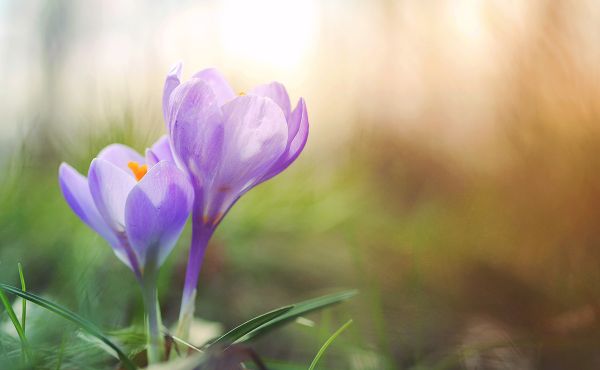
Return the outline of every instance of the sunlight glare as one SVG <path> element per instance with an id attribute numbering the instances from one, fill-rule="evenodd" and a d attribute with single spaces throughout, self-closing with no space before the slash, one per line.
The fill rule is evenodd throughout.
<path id="1" fill-rule="evenodd" d="M 247 62 L 266 65 L 270 67 L 284 70 L 295 69 L 305 60 L 312 46 L 316 32 L 316 8 L 314 0 L 272 0 L 242 1 L 228 0 L 223 2 L 219 14 L 219 19 L 221 46 L 228 57 L 241 62 Z"/>

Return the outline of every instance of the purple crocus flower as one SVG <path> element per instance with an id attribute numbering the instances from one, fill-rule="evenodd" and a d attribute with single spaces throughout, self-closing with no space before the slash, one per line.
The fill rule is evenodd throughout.
<path id="1" fill-rule="evenodd" d="M 87 179 L 66 163 L 61 164 L 59 171 L 60 187 L 67 202 L 80 219 L 108 241 L 118 258 L 131 268 L 143 289 L 149 328 L 149 361 L 154 362 L 161 360 L 160 313 L 157 308 L 156 278 L 159 268 L 173 248 L 189 216 L 193 202 L 194 192 L 187 175 L 178 169 L 171 154 L 168 138 L 165 136 L 146 152 L 146 159 L 129 147 L 115 143 L 103 149 L 91 163 Z"/>
<path id="2" fill-rule="evenodd" d="M 285 86 L 275 82 L 255 87 L 246 94 L 236 94 L 220 73 L 214 69 L 202 70 L 181 84 L 182 65 L 178 64 L 169 73 L 166 79 L 163 98 L 163 111 L 174 156 L 179 166 L 188 173 L 195 191 L 192 240 L 181 307 L 178 334 L 183 337 L 187 337 L 189 322 L 192 318 L 198 277 L 205 249 L 215 229 L 233 204 L 250 189 L 280 173 L 298 157 L 306 144 L 308 133 L 308 120 L 305 102 L 301 97 L 293 111 Z"/>
<path id="3" fill-rule="evenodd" d="M 193 192 L 187 176 L 176 167 L 171 154 L 167 136 L 158 141 L 152 148 L 147 150 L 145 158 L 129 147 L 119 144 L 113 144 L 103 149 L 91 163 L 87 179 L 68 164 L 62 163 L 59 169 L 59 180 L 61 189 L 65 198 L 72 209 L 86 224 L 108 241 L 118 258 L 132 269 L 137 278 L 141 278 L 145 270 L 158 268 L 172 249 L 183 228 L 190 211 L 193 200 Z"/>

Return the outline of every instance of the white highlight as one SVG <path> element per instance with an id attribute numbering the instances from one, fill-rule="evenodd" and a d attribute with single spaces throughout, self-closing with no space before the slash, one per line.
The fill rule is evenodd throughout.
<path id="1" fill-rule="evenodd" d="M 316 8 L 314 0 L 265 0 L 245 1 L 225 0 L 221 5 L 219 22 L 221 46 L 227 54 L 235 59 L 270 65 L 271 67 L 285 69 L 297 67 L 308 53 L 316 31 Z"/>

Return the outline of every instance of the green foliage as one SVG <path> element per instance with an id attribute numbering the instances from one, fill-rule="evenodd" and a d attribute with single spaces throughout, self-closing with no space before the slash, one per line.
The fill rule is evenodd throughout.
<path id="1" fill-rule="evenodd" d="M 316 298 L 305 301 L 292 305 L 290 309 L 280 315 L 248 332 L 242 337 L 240 337 L 239 342 L 249 341 L 267 333 L 268 332 L 297 318 L 312 312 L 314 312 L 339 303 L 348 299 L 357 294 L 357 291 L 354 290 L 344 291 L 345 292 L 336 293 Z"/>
<path id="2" fill-rule="evenodd" d="M 27 300 L 23 299 L 22 300 L 22 315 L 21 322 L 23 330 L 25 333 L 26 325 L 26 316 L 27 304 Z M 19 277 L 20 277 L 21 289 L 22 291 L 26 292 L 26 285 L 23 270 L 22 265 L 19 261 L 18 265 Z"/>
<path id="3" fill-rule="evenodd" d="M 266 313 L 249 320 L 233 329 L 220 337 L 206 344 L 203 348 L 208 349 L 214 346 L 221 345 L 229 346 L 233 344 L 251 340 L 293 320 L 303 315 L 323 309 L 346 300 L 354 296 L 357 292 L 353 290 L 332 294 L 312 299 L 291 305 L 282 307 Z"/>
<path id="4" fill-rule="evenodd" d="M 336 338 L 340 335 L 354 322 L 350 319 L 328 338 L 323 345 L 319 350 L 310 365 L 308 370 L 314 370 L 317 364 L 329 346 L 334 342 Z"/>
<path id="5" fill-rule="evenodd" d="M 29 344 L 23 326 L 19 321 L 9 301 L 4 292 L 0 291 L 0 299 L 14 327 L 17 332 L 22 344 L 22 349 L 25 357 L 28 362 L 31 361 L 31 354 Z"/>
<path id="6" fill-rule="evenodd" d="M 238 340 L 254 330 L 264 325 L 267 325 L 291 310 L 294 306 L 286 306 L 263 314 L 245 322 L 218 338 L 206 344 L 203 348 L 208 349 L 214 346 L 222 345 L 227 347 L 237 342 Z"/>
<path id="7" fill-rule="evenodd" d="M 7 291 L 42 307 L 72 322 L 93 336 L 97 338 L 115 351 L 125 367 L 131 370 L 133 370 L 137 368 L 122 350 L 98 328 L 91 322 L 81 317 L 67 309 L 45 299 L 29 292 L 26 292 L 6 284 L 0 283 L 0 289 Z M 6 297 L 3 292 L 0 298 L 3 297 L 3 302 Z M 16 321 L 16 316 L 13 311 L 12 313 Z"/>

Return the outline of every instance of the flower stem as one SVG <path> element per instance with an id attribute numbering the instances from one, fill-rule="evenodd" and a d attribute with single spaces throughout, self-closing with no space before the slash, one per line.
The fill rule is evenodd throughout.
<path id="1" fill-rule="evenodd" d="M 197 287 L 198 279 L 206 248 L 214 230 L 212 227 L 203 223 L 198 211 L 193 213 L 192 220 L 192 237 L 183 292 L 178 325 L 176 332 L 176 336 L 184 340 L 188 340 L 190 326 L 194 315 L 196 291 Z"/>
<path id="2" fill-rule="evenodd" d="M 145 321 L 146 326 L 147 344 L 148 363 L 151 364 L 158 363 L 164 359 L 164 342 L 161 330 L 162 325 L 161 318 L 156 281 L 157 280 L 155 274 L 149 274 L 152 276 L 144 276 L 142 283 L 143 296 L 146 314 Z"/>

